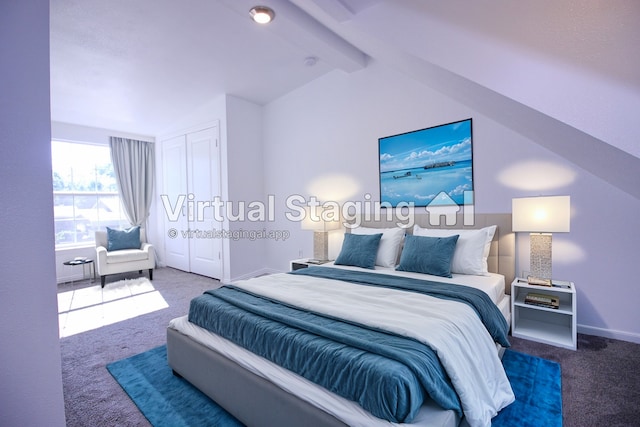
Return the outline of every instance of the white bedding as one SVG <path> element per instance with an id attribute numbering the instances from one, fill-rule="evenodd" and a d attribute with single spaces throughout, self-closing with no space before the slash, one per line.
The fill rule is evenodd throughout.
<path id="1" fill-rule="evenodd" d="M 496 273 L 488 273 L 482 276 L 458 274 L 452 274 L 452 278 L 434 276 L 418 273 L 402 271 L 398 271 L 393 268 L 389 268 L 376 266 L 374 270 L 363 269 L 358 267 L 335 265 L 331 262 L 319 266 L 380 273 L 406 277 L 410 277 L 423 280 L 430 280 L 438 282 L 464 285 L 476 288 L 483 291 L 497 304 L 505 297 L 505 283 L 504 276 Z"/>
<path id="2" fill-rule="evenodd" d="M 421 295 L 380 288 L 367 288 L 366 298 L 361 286 L 353 284 L 339 285 L 329 279 L 283 274 L 267 276 L 234 283 L 234 285 L 312 310 L 328 312 L 334 315 L 385 328 L 429 343 L 438 353 L 461 399 L 467 422 L 472 426 L 489 426 L 491 418 L 502 408 L 513 401 L 513 394 L 490 336 L 482 326 L 473 310 L 464 304 Z M 253 372 L 268 379 L 288 391 L 316 405 L 350 425 L 395 425 L 371 416 L 356 404 L 333 394 L 303 378 L 241 348 L 230 342 L 188 322 L 185 318 L 173 319 L 170 326 L 231 359 Z M 454 283 L 462 283 L 484 290 L 495 302 L 501 302 L 504 291 L 504 279 L 498 275 L 484 276 L 459 276 L 452 279 L 437 278 L 433 280 Z M 418 421 L 423 420 L 429 425 L 457 425 L 457 417 L 453 411 L 443 411 L 430 400 L 412 425 L 421 425 Z M 396 271 L 392 269 L 376 269 L 381 272 L 422 278 L 426 275 Z M 431 320 L 425 321 L 422 315 L 429 311 Z M 434 423 L 434 417 L 442 417 L 442 422 Z M 457 318 L 457 325 L 450 322 L 451 318 Z M 462 354 L 470 355 L 470 360 L 462 358 Z M 425 331 L 443 331 L 434 334 Z"/>

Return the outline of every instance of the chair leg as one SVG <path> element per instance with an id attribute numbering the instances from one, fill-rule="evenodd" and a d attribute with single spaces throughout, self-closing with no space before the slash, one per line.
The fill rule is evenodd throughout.
<path id="1" fill-rule="evenodd" d="M 104 276 L 100 276 L 101 280 L 101 287 L 104 288 L 105 284 L 106 275 L 102 275 Z"/>
<path id="2" fill-rule="evenodd" d="M 153 269 L 149 269 L 149 279 L 152 280 L 153 280 Z"/>

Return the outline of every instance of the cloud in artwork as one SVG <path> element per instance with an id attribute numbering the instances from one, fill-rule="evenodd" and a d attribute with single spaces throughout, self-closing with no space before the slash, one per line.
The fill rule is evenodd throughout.
<path id="1" fill-rule="evenodd" d="M 380 158 L 381 172 L 406 169 L 419 168 L 432 163 L 436 163 L 442 161 L 458 161 L 469 160 L 472 158 L 471 151 L 471 139 L 466 137 L 463 141 L 449 145 L 444 145 L 434 150 L 427 148 L 392 154 L 387 152 L 381 154 Z"/>

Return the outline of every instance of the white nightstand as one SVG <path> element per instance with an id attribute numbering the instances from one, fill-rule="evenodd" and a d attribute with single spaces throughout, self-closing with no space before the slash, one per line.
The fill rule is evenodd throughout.
<path id="1" fill-rule="evenodd" d="M 516 278 L 512 283 L 511 307 L 512 317 L 512 336 L 527 339 L 573 350 L 577 350 L 576 306 L 576 292 L 574 284 L 570 282 L 570 288 L 540 286 L 530 285 L 523 279 Z M 525 303 L 525 298 L 528 293 L 546 294 L 558 297 L 561 305 L 556 309 L 533 305 Z"/>
<path id="2" fill-rule="evenodd" d="M 306 268 L 310 266 L 319 265 L 326 263 L 331 261 L 319 262 L 312 262 L 307 258 L 303 259 L 298 259 L 290 261 L 290 271 L 294 271 L 300 269 Z"/>

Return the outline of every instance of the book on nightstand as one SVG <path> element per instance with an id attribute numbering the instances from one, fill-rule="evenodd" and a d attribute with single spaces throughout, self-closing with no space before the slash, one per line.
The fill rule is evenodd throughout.
<path id="1" fill-rule="evenodd" d="M 551 281 L 551 285 L 554 287 L 557 287 L 566 289 L 570 289 L 571 287 L 571 283 L 570 281 L 556 280 L 555 279 Z"/>
<path id="2" fill-rule="evenodd" d="M 559 308 L 559 298 L 555 296 L 551 295 L 542 294 L 534 293 L 528 293 L 525 297 L 525 304 L 527 304 L 539 306 L 556 309 Z"/>
<path id="3" fill-rule="evenodd" d="M 552 286 L 552 281 L 549 279 L 545 279 L 532 276 L 527 276 L 527 280 L 528 284 L 532 285 L 541 286 L 548 286 L 546 287 Z"/>

